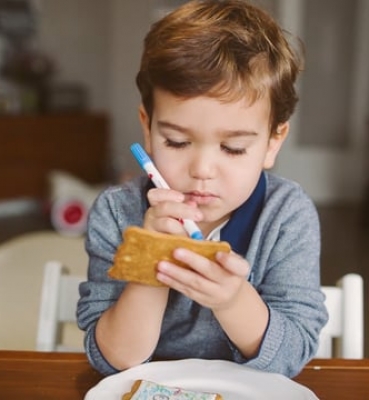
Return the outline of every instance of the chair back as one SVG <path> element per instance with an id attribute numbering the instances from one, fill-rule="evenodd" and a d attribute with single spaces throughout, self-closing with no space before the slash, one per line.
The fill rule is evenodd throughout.
<path id="1" fill-rule="evenodd" d="M 322 289 L 326 296 L 325 303 L 329 314 L 329 318 L 328 322 L 321 332 L 320 337 L 320 342 L 316 358 L 330 358 L 337 357 L 341 358 L 360 359 L 364 357 L 364 312 L 363 307 L 364 303 L 363 284 L 363 280 L 361 276 L 357 274 L 351 273 L 344 276 L 338 281 L 336 286 L 323 286 Z"/>
<path id="2" fill-rule="evenodd" d="M 63 264 L 68 266 L 71 275 L 78 275 L 87 276 L 88 257 L 84 247 L 84 237 L 67 237 L 50 230 L 45 231 L 29 232 L 15 237 L 0 244 L 0 348 L 10 350 L 35 350 L 39 315 L 40 299 L 45 263 L 49 260 L 60 260 Z M 72 346 L 80 342 L 75 327 L 67 324 L 63 332 L 65 342 Z"/>
<path id="3" fill-rule="evenodd" d="M 76 325 L 76 311 L 79 294 L 78 288 L 80 283 L 87 278 L 82 276 L 70 275 L 68 269 L 59 261 L 48 261 L 44 267 L 44 275 L 42 287 L 36 345 L 36 349 L 40 351 L 83 351 L 82 340 L 83 335 L 81 331 L 81 342 L 80 347 L 69 347 L 62 344 L 62 331 L 64 323 L 72 323 Z"/>

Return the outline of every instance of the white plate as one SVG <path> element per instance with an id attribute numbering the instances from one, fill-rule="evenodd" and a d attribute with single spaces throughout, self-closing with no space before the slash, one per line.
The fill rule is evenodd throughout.
<path id="1" fill-rule="evenodd" d="M 213 360 L 188 359 L 188 360 L 154 362 L 144 364 L 105 378 L 101 381 L 86 394 L 85 400 L 121 400 L 123 394 L 130 391 L 133 382 L 137 379 L 143 379 L 170 386 L 178 387 L 189 390 L 208 391 L 221 394 L 225 400 L 269 400 L 273 399 L 294 400 L 319 400 L 312 391 L 282 375 L 254 370 L 229 361 Z"/>

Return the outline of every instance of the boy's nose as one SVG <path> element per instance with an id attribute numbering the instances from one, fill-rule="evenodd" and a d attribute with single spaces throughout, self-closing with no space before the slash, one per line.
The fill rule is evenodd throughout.
<path id="1" fill-rule="evenodd" d="M 214 157 L 210 154 L 206 152 L 198 152 L 190 158 L 190 174 L 193 178 L 202 180 L 211 179 L 215 176 L 215 161 Z"/>

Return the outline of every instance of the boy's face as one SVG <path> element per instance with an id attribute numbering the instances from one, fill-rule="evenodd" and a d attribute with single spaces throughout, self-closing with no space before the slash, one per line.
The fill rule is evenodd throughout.
<path id="1" fill-rule="evenodd" d="M 184 100 L 162 90 L 154 90 L 154 107 L 150 127 L 148 117 L 143 107 L 140 107 L 140 118 L 144 132 L 145 148 L 152 157 L 157 167 L 170 187 L 185 194 L 187 201 L 195 202 L 202 212 L 205 220 L 198 224 L 206 235 L 219 224 L 228 219 L 232 212 L 249 198 L 255 187 L 262 171 L 273 166 L 279 150 L 288 131 L 288 123 L 279 126 L 279 135 L 270 136 L 270 102 L 268 97 L 262 98 L 249 106 L 245 100 L 229 103 L 225 103 L 213 98 L 202 96 Z"/>

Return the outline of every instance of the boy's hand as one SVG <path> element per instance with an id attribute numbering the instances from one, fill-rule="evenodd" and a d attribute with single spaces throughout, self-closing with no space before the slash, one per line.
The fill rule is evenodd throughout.
<path id="1" fill-rule="evenodd" d="M 174 264 L 164 261 L 159 262 L 157 278 L 161 282 L 183 294 L 205 307 L 207 307 L 215 311 L 225 309 L 232 306 L 232 302 L 236 301 L 242 286 L 245 282 L 249 272 L 249 265 L 247 261 L 235 253 L 217 253 L 217 259 L 218 263 L 212 262 L 205 258 L 195 253 L 185 249 L 177 249 L 174 253 L 175 258 L 187 264 L 192 269 L 185 269 Z"/>
<path id="2" fill-rule="evenodd" d="M 174 253 L 174 257 L 188 265 L 191 269 L 185 269 L 169 262 L 163 261 L 158 264 L 158 280 L 204 306 L 215 310 L 229 307 L 236 298 L 249 271 L 249 265 L 246 260 L 234 253 L 218 253 L 217 258 L 218 263 L 213 262 L 191 251 L 184 249 L 177 249 Z M 187 234 L 180 220 L 185 219 L 190 219 L 196 222 L 201 221 L 202 215 L 196 204 L 184 204 L 185 196 L 176 190 L 155 188 L 148 191 L 148 198 L 150 205 L 144 217 L 144 228 L 161 232 L 186 236 Z"/>
<path id="3" fill-rule="evenodd" d="M 163 189 L 155 188 L 148 191 L 148 199 L 150 206 L 145 214 L 143 227 L 146 229 L 166 233 L 178 235 L 187 236 L 187 234 L 180 219 L 189 219 L 196 222 L 202 220 L 202 214 L 195 204 L 184 203 L 185 197 L 182 193 L 171 189 Z"/>

